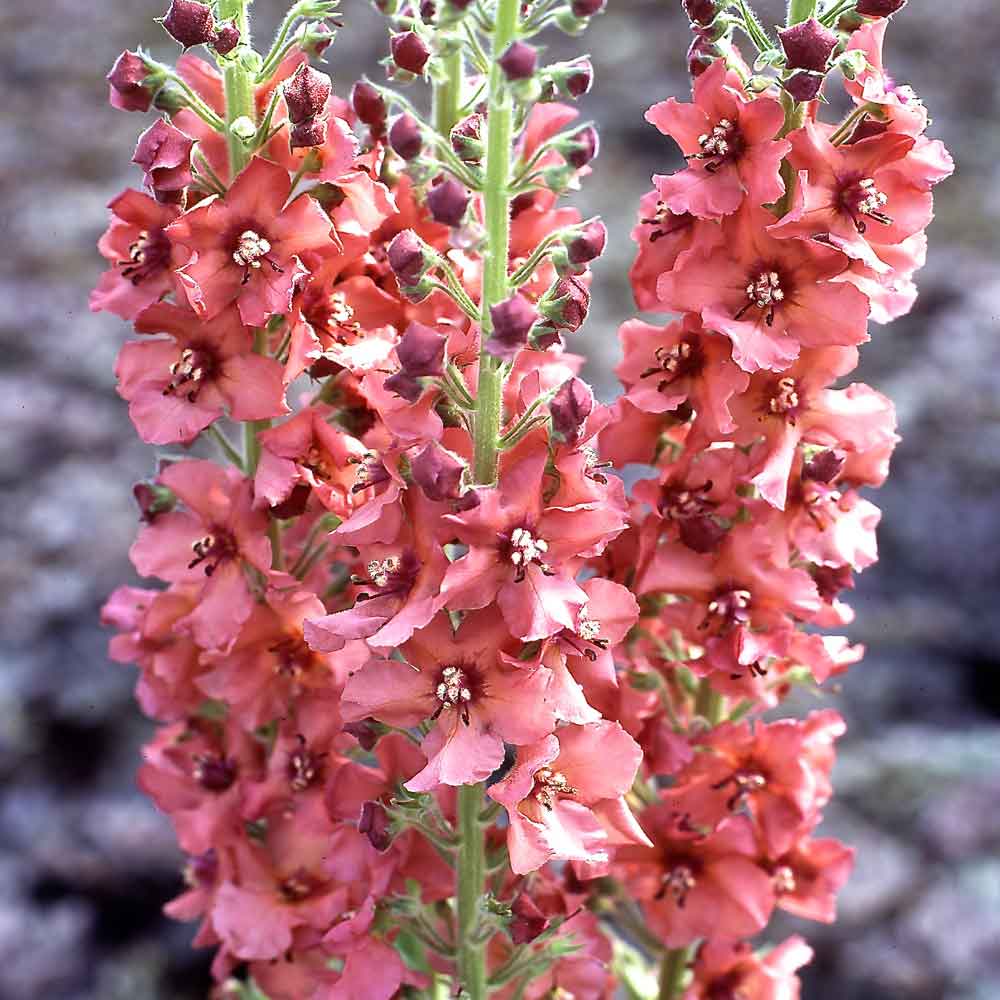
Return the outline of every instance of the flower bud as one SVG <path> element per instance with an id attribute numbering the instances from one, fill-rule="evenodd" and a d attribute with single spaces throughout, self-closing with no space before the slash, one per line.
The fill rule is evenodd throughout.
<path id="1" fill-rule="evenodd" d="M 505 361 L 511 361 L 521 348 L 526 345 L 532 328 L 539 320 L 539 313 L 526 297 L 516 292 L 512 297 L 491 307 L 490 312 L 493 330 L 485 348 L 488 353 Z"/>
<path id="2" fill-rule="evenodd" d="M 143 522 L 152 523 L 159 514 L 170 512 L 176 506 L 177 496 L 167 487 L 155 482 L 141 482 L 134 485 L 133 490 L 133 495 L 140 510 L 140 517 Z"/>
<path id="3" fill-rule="evenodd" d="M 537 69 L 538 55 L 537 49 L 533 46 L 520 41 L 513 41 L 497 61 L 508 81 L 526 80 L 532 77 Z"/>
<path id="4" fill-rule="evenodd" d="M 579 18 L 588 18 L 594 16 L 604 10 L 607 0 L 572 0 L 571 7 L 573 14 Z"/>
<path id="5" fill-rule="evenodd" d="M 592 391 L 588 385 L 579 378 L 573 377 L 564 382 L 549 404 L 553 433 L 568 443 L 574 444 L 578 441 L 585 422 L 593 410 L 595 401 Z"/>
<path id="6" fill-rule="evenodd" d="M 719 11 L 719 5 L 717 0 L 682 0 L 682 6 L 691 23 L 703 26 L 708 26 L 714 21 Z"/>
<path id="7" fill-rule="evenodd" d="M 357 81 L 354 86 L 351 93 L 351 103 L 354 111 L 360 121 L 370 128 L 373 138 L 377 139 L 384 134 L 387 120 L 387 108 L 384 99 L 374 86 L 365 81 Z"/>
<path id="8" fill-rule="evenodd" d="M 362 749 L 370 752 L 376 746 L 379 738 L 378 723 L 373 719 L 370 718 L 347 724 L 342 728 L 357 740 Z"/>
<path id="9" fill-rule="evenodd" d="M 287 108 L 289 121 L 299 123 L 315 116 L 323 114 L 332 89 L 332 84 L 329 76 L 314 69 L 306 63 L 302 63 L 291 78 L 283 87 L 283 94 Z"/>
<path id="10" fill-rule="evenodd" d="M 325 144 L 327 137 L 328 120 L 325 115 L 318 115 L 294 124 L 289 134 L 289 149 L 304 148 L 315 148 Z"/>
<path id="11" fill-rule="evenodd" d="M 845 464 L 845 457 L 830 448 L 818 453 L 803 464 L 802 475 L 802 480 L 809 480 L 828 484 L 833 482 L 841 472 Z"/>
<path id="12" fill-rule="evenodd" d="M 418 322 L 411 322 L 404 333 L 396 348 L 396 353 L 402 370 L 409 375 L 418 377 L 439 376 L 443 375 L 444 356 L 448 338 L 434 329 Z"/>
<path id="13" fill-rule="evenodd" d="M 216 30 L 211 7 L 195 0 L 172 0 L 169 10 L 161 22 L 168 33 L 186 49 L 196 45 L 209 43 L 216 38 Z"/>
<path id="14" fill-rule="evenodd" d="M 881 18 L 888 17 L 902 8 L 908 0 L 857 0 L 856 12 L 863 16 L 873 18 Z"/>
<path id="15" fill-rule="evenodd" d="M 563 240 L 564 254 L 553 254 L 553 262 L 560 276 L 583 273 L 589 263 L 602 255 L 606 246 L 607 236 L 606 226 L 598 219 L 583 224 L 582 228 L 570 230 Z"/>
<path id="16" fill-rule="evenodd" d="M 164 203 L 175 203 L 180 200 L 181 192 L 192 182 L 191 155 L 195 140 L 161 118 L 140 135 L 132 160 L 144 170 L 144 182 L 154 193 L 157 200 Z"/>
<path id="17" fill-rule="evenodd" d="M 411 474 L 413 479 L 429 499 L 436 502 L 459 499 L 462 494 L 462 482 L 466 465 L 461 459 L 432 440 L 420 453 L 411 460 Z"/>
<path id="18" fill-rule="evenodd" d="M 544 932 L 549 922 L 543 913 L 530 897 L 522 891 L 513 901 L 511 905 L 512 918 L 509 927 L 512 942 L 516 945 L 523 945 L 532 942 Z"/>
<path id="19" fill-rule="evenodd" d="M 163 81 L 158 74 L 150 72 L 144 59 L 137 53 L 126 51 L 119 56 L 111 70 L 106 77 L 110 85 L 109 99 L 113 107 L 125 111 L 148 111 L 154 96 Z"/>
<path id="20" fill-rule="evenodd" d="M 540 308 L 542 316 L 556 329 L 575 333 L 586 319 L 590 304 L 590 292 L 576 277 L 564 277 L 558 281 Z"/>
<path id="21" fill-rule="evenodd" d="M 785 53 L 787 68 L 820 72 L 824 72 L 831 54 L 838 43 L 838 37 L 813 17 L 778 32 L 781 43 Z"/>
<path id="22" fill-rule="evenodd" d="M 456 154 L 463 162 L 472 163 L 479 163 L 485 154 L 485 148 L 482 138 L 483 115 L 474 113 L 457 123 L 451 131 L 450 136 L 452 147 Z"/>
<path id="23" fill-rule="evenodd" d="M 420 125 L 413 116 L 404 113 L 395 120 L 389 131 L 389 142 L 392 148 L 399 156 L 408 161 L 415 159 L 419 156 L 423 148 L 423 140 Z"/>
<path id="24" fill-rule="evenodd" d="M 300 37 L 299 42 L 301 50 L 311 57 L 319 59 L 332 43 L 336 34 L 329 26 L 321 22 L 314 22 L 307 25 Z"/>
<path id="25" fill-rule="evenodd" d="M 461 225 L 466 213 L 470 199 L 469 191 L 460 183 L 451 177 L 447 177 L 428 191 L 426 201 L 429 210 L 434 220 L 442 224 L 454 227 Z"/>
<path id="26" fill-rule="evenodd" d="M 544 69 L 545 85 L 543 92 L 543 100 L 553 100 L 559 97 L 577 98 L 589 92 L 593 82 L 593 67 L 591 61 L 584 56 L 569 62 L 552 64 Z"/>
<path id="27" fill-rule="evenodd" d="M 367 801 L 363 803 L 358 825 L 358 831 L 367 837 L 372 846 L 381 853 L 386 852 L 391 845 L 392 839 L 388 814 L 385 808 L 381 803 L 374 801 Z"/>
<path id="28" fill-rule="evenodd" d="M 212 42 L 212 46 L 218 54 L 225 55 L 232 51 L 239 44 L 240 38 L 240 33 L 238 28 L 234 22 L 230 21 L 218 27 L 214 38 Z"/>
<path id="29" fill-rule="evenodd" d="M 592 161 L 599 154 L 599 136 L 594 126 L 585 126 L 561 142 L 556 147 L 565 157 L 568 163 L 577 169 L 581 169 Z"/>
<path id="30" fill-rule="evenodd" d="M 788 80 L 784 82 L 783 87 L 796 102 L 807 102 L 815 99 L 819 93 L 825 78 L 824 74 L 811 72 L 806 70 L 797 70 Z"/>
<path id="31" fill-rule="evenodd" d="M 390 46 L 393 60 L 398 68 L 416 75 L 421 75 L 430 56 L 430 51 L 418 34 L 412 31 L 395 34 L 391 39 Z"/>
<path id="32" fill-rule="evenodd" d="M 687 54 L 687 64 L 689 75 L 693 78 L 697 78 L 712 64 L 719 54 L 717 47 L 707 35 L 696 34 L 689 47 Z"/>
<path id="33" fill-rule="evenodd" d="M 412 230 L 404 230 L 393 239 L 388 248 L 388 260 L 401 290 L 404 294 L 420 285 L 428 271 L 434 266 L 436 255 Z"/>
<path id="34" fill-rule="evenodd" d="M 687 547 L 700 554 L 706 554 L 717 550 L 728 530 L 713 518 L 707 515 L 698 515 L 688 518 L 682 518 L 679 522 L 678 530 L 680 541 Z"/>

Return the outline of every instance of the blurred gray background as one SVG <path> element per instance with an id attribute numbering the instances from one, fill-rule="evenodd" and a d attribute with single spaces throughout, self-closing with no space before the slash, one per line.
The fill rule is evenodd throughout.
<path id="1" fill-rule="evenodd" d="M 97 610 L 110 589 L 133 578 L 125 554 L 138 524 L 129 485 L 152 470 L 152 453 L 137 441 L 113 388 L 112 361 L 128 330 L 114 316 L 89 314 L 85 298 L 103 265 L 92 245 L 105 226 L 105 202 L 140 176 L 129 159 L 144 116 L 115 113 L 106 104 L 103 76 L 121 49 L 143 43 L 165 59 L 177 50 L 151 18 L 165 12 L 158 0 L 5 0 L 0 11 L 0 236 L 0 420 L 2 558 L 0 562 L 0 1000 L 194 1000 L 207 992 L 206 956 L 188 950 L 190 929 L 162 919 L 158 906 L 178 890 L 180 863 L 167 822 L 133 789 L 139 746 L 152 730 L 131 702 L 132 671 L 108 662 Z M 1000 463 L 1000 277 L 995 236 L 1000 217 L 997 51 L 1000 32 L 995 0 L 912 0 L 888 33 L 887 61 L 898 80 L 911 83 L 934 113 L 932 134 L 948 141 L 960 168 L 938 191 L 929 261 L 914 314 L 888 328 L 873 327 L 860 376 L 896 399 L 903 437 L 889 484 L 880 492 L 882 562 L 863 576 L 852 601 L 859 614 L 852 636 L 869 644 L 869 657 L 829 699 L 852 723 L 835 776 L 839 795 L 822 830 L 856 845 L 860 857 L 834 929 L 784 922 L 781 930 L 803 930 L 818 948 L 804 991 L 805 1000 L 997 1000 L 1000 996 L 1000 620 L 994 610 L 1000 593 L 996 484 Z M 577 204 L 606 218 L 613 242 L 598 268 L 593 316 L 574 347 L 591 356 L 589 374 L 606 400 L 613 397 L 617 323 L 634 312 L 626 279 L 634 208 L 651 175 L 680 165 L 675 149 L 641 118 L 651 102 L 686 92 L 684 56 L 689 34 L 677 0 L 610 0 L 610 9 L 577 44 L 553 37 L 552 57 L 586 48 L 593 54 L 597 84 L 582 109 L 602 126 L 603 152 Z M 343 0 L 344 32 L 327 55 L 340 94 L 386 51 L 385 26 L 363 0 Z M 268 36 L 281 14 L 277 0 L 257 0 L 258 37 Z M 780 3 L 757 4 L 766 24 L 778 22 Z"/>

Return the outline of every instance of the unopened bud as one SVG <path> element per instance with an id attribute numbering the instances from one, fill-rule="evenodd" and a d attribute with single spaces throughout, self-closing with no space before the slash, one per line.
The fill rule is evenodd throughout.
<path id="1" fill-rule="evenodd" d="M 342 728 L 357 740 L 362 749 L 370 752 L 377 744 L 380 734 L 377 728 L 379 724 L 372 718 L 346 724 Z"/>
<path id="2" fill-rule="evenodd" d="M 470 195 L 467 189 L 460 183 L 451 177 L 447 177 L 428 191 L 426 199 L 427 206 L 434 220 L 444 225 L 455 227 L 461 225 L 466 213 L 470 199 Z"/>
<path id="3" fill-rule="evenodd" d="M 411 460 L 411 474 L 413 479 L 431 501 L 437 502 L 458 499 L 462 494 L 462 482 L 466 465 L 461 459 L 432 440 L 422 451 Z"/>
<path id="4" fill-rule="evenodd" d="M 881 18 L 888 17 L 902 8 L 908 0 L 857 0 L 856 12 L 863 16 L 873 18 Z"/>
<path id="5" fill-rule="evenodd" d="M 591 61 L 584 56 L 569 62 L 552 64 L 544 69 L 545 86 L 543 90 L 545 100 L 553 100 L 558 96 L 572 98 L 577 98 L 589 92 L 593 82 L 593 67 Z"/>
<path id="6" fill-rule="evenodd" d="M 560 278 L 540 308 L 542 315 L 555 329 L 574 332 L 582 325 L 588 315 L 590 303 L 590 293 L 587 287 L 574 276 Z"/>
<path id="7" fill-rule="evenodd" d="M 540 936 L 547 927 L 549 922 L 542 911 L 526 893 L 522 892 L 513 901 L 511 905 L 512 918 L 509 927 L 511 938 L 514 945 L 522 945 L 530 943 Z"/>
<path id="8" fill-rule="evenodd" d="M 583 225 L 582 229 L 571 230 L 569 235 L 564 238 L 564 254 L 553 255 L 553 262 L 560 276 L 583 273 L 590 262 L 600 257 L 604 251 L 607 240 L 607 229 L 598 218 Z"/>
<path id="9" fill-rule="evenodd" d="M 211 7 L 195 0 L 172 0 L 171 6 L 162 21 L 163 26 L 172 37 L 182 45 L 185 49 L 196 45 L 209 43 L 216 38 L 216 30 Z"/>
<path id="10" fill-rule="evenodd" d="M 831 54 L 838 43 L 837 35 L 825 27 L 814 17 L 777 32 L 785 53 L 787 68 L 793 70 L 806 70 L 816 72 L 824 72 Z"/>
<path id="11" fill-rule="evenodd" d="M 802 471 L 802 478 L 826 484 L 833 482 L 842 470 L 845 464 L 845 457 L 830 448 L 816 454 L 811 459 L 804 463 Z"/>
<path id="12" fill-rule="evenodd" d="M 367 837 L 372 846 L 381 853 L 387 851 L 391 845 L 392 839 L 390 831 L 390 823 L 387 811 L 381 803 L 374 801 L 368 801 L 362 804 L 362 809 L 358 824 L 358 831 Z"/>
<path id="13" fill-rule="evenodd" d="M 304 148 L 314 148 L 324 145 L 327 139 L 328 121 L 326 115 L 318 115 L 294 124 L 289 134 L 289 149 Z"/>
<path id="14" fill-rule="evenodd" d="M 579 18 L 589 18 L 603 11 L 606 6 L 607 0 L 572 0 L 571 7 L 573 14 Z"/>
<path id="15" fill-rule="evenodd" d="M 397 67 L 415 75 L 421 75 L 430 56 L 430 52 L 423 40 L 416 32 L 409 31 L 395 34 L 390 41 L 392 57 Z"/>
<path id="16" fill-rule="evenodd" d="M 234 22 L 230 21 L 218 27 L 214 38 L 212 42 L 212 46 L 219 55 L 226 55 L 234 49 L 239 43 L 241 35 L 238 28 Z"/>
<path id="17" fill-rule="evenodd" d="M 719 12 L 720 6 L 717 0 L 682 0 L 682 6 L 691 23 L 702 26 L 708 26 L 714 21 Z"/>
<path id="18" fill-rule="evenodd" d="M 537 49 L 532 45 L 519 41 L 514 41 L 508 47 L 497 62 L 509 81 L 525 80 L 532 77 L 537 69 L 538 55 Z"/>
<path id="19" fill-rule="evenodd" d="M 589 386 L 579 378 L 574 377 L 565 381 L 549 404 L 553 433 L 568 443 L 574 444 L 578 441 L 584 425 L 591 413 L 595 402 L 593 393 Z"/>
<path id="20" fill-rule="evenodd" d="M 457 123 L 451 131 L 450 136 L 452 147 L 456 154 L 463 162 L 472 163 L 477 163 L 481 161 L 485 153 L 485 148 L 482 139 L 483 116 L 475 112 Z"/>
<path id="21" fill-rule="evenodd" d="M 176 495 L 167 487 L 155 482 L 141 482 L 134 485 L 133 490 L 133 495 L 140 510 L 141 520 L 150 523 L 159 515 L 173 510 L 176 505 L 177 499 Z"/>
<path id="22" fill-rule="evenodd" d="M 144 182 L 154 193 L 158 201 L 172 203 L 179 201 L 180 193 L 192 182 L 191 155 L 195 140 L 161 118 L 140 135 L 132 160 L 144 170 Z"/>
<path id="23" fill-rule="evenodd" d="M 512 297 L 491 307 L 490 312 L 493 330 L 485 346 L 486 351 L 493 356 L 506 361 L 512 360 L 521 348 L 526 345 L 532 328 L 539 320 L 539 313 L 526 297 L 516 292 Z"/>
<path id="24" fill-rule="evenodd" d="M 354 111 L 360 121 L 369 127 L 374 138 L 380 138 L 384 133 L 387 120 L 387 109 L 386 104 L 382 96 L 374 86 L 365 81 L 357 81 L 354 86 L 351 93 L 351 103 Z"/>
<path id="25" fill-rule="evenodd" d="M 324 113 L 333 86 L 329 76 L 314 69 L 306 63 L 302 63 L 288 82 L 282 88 L 290 122 L 297 123 Z"/>
<path id="26" fill-rule="evenodd" d="M 414 117 L 405 113 L 395 120 L 389 131 L 389 142 L 393 150 L 405 160 L 409 161 L 418 157 L 423 149 L 423 140 L 420 125 Z"/>
<path id="27" fill-rule="evenodd" d="M 308 56 L 319 59 L 332 43 L 336 34 L 329 26 L 322 22 L 315 22 L 307 25 L 300 37 L 299 46 Z"/>
<path id="28" fill-rule="evenodd" d="M 404 333 L 396 348 L 396 353 L 402 370 L 411 376 L 419 377 L 438 376 L 443 375 L 444 356 L 448 338 L 434 329 L 418 322 L 411 322 Z"/>
<path id="29" fill-rule="evenodd" d="M 798 70 L 783 83 L 783 87 L 796 102 L 806 102 L 814 100 L 819 93 L 825 78 L 823 73 L 816 73 L 805 70 Z"/>
<path id="30" fill-rule="evenodd" d="M 708 69 L 720 54 L 714 42 L 707 35 L 696 34 L 689 47 L 687 54 L 687 64 L 689 75 L 693 78 L 697 78 Z"/>
<path id="31" fill-rule="evenodd" d="M 388 248 L 388 257 L 390 265 L 401 289 L 405 291 L 407 287 L 417 286 L 434 264 L 437 255 L 411 230 L 404 230 L 393 239 Z"/>
<path id="32" fill-rule="evenodd" d="M 137 53 L 125 51 L 118 58 L 106 78 L 110 85 L 109 99 L 112 106 L 120 110 L 145 112 L 149 109 L 156 91 L 162 86 L 163 78 L 148 67 L 146 61 Z"/>
<path id="33" fill-rule="evenodd" d="M 717 550 L 728 531 L 713 518 L 707 515 L 700 515 L 681 519 L 679 523 L 679 538 L 684 545 L 697 553 L 706 554 Z"/>
<path id="34" fill-rule="evenodd" d="M 569 164 L 577 169 L 581 169 L 595 159 L 599 152 L 599 137 L 595 128 L 588 125 L 575 132 L 556 146 L 559 152 L 563 154 Z"/>

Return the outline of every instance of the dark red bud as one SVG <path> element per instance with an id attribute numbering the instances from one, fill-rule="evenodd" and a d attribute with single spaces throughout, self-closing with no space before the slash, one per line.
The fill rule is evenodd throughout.
<path id="1" fill-rule="evenodd" d="M 225 55 L 232 51 L 239 44 L 240 38 L 240 33 L 238 28 L 234 22 L 227 22 L 217 28 L 215 36 L 212 42 L 212 46 L 219 55 Z"/>
<path id="2" fill-rule="evenodd" d="M 365 81 L 357 81 L 354 86 L 351 93 L 351 103 L 354 111 L 360 121 L 369 127 L 376 138 L 380 136 L 384 131 L 387 118 L 387 108 L 384 99 L 375 87 Z"/>
<path id="3" fill-rule="evenodd" d="M 582 325 L 588 315 L 590 303 L 590 293 L 588 288 L 575 277 L 570 276 L 559 280 L 550 299 L 542 308 L 542 314 L 556 329 L 574 332 Z"/>
<path id="4" fill-rule="evenodd" d="M 803 465 L 802 474 L 803 480 L 810 480 L 827 484 L 832 483 L 841 472 L 845 464 L 845 457 L 837 454 L 834 450 L 830 449 L 818 453 Z"/>
<path id="5" fill-rule="evenodd" d="M 514 41 L 505 51 L 498 61 L 498 63 L 508 80 L 513 81 L 528 79 L 534 75 L 537 68 L 538 56 L 536 47 L 520 41 Z"/>
<path id="6" fill-rule="evenodd" d="M 811 572 L 821 599 L 831 603 L 843 589 L 854 589 L 855 584 L 851 570 L 849 566 L 815 566 Z"/>
<path id="7" fill-rule="evenodd" d="M 568 70 L 563 84 L 567 93 L 574 98 L 582 96 L 590 91 L 593 81 L 593 66 L 589 59 L 582 57 L 568 64 Z"/>
<path id="8" fill-rule="evenodd" d="M 329 76 L 314 69 L 306 63 L 302 63 L 288 82 L 283 86 L 283 94 L 287 108 L 289 120 L 295 124 L 324 113 L 333 86 Z"/>
<path id="9" fill-rule="evenodd" d="M 157 483 L 141 482 L 134 485 L 133 490 L 133 495 L 140 510 L 140 517 L 142 521 L 150 523 L 159 515 L 173 510 L 176 504 L 176 495 L 168 488 Z"/>
<path id="10" fill-rule="evenodd" d="M 294 124 L 289 134 L 289 149 L 318 147 L 325 144 L 327 137 L 328 121 L 325 115 L 318 115 Z"/>
<path id="11" fill-rule="evenodd" d="M 700 76 L 715 60 L 719 55 L 716 45 L 706 36 L 696 34 L 689 47 L 687 54 L 687 63 L 689 75 L 693 78 Z"/>
<path id="12" fill-rule="evenodd" d="M 442 224 L 454 227 L 461 225 L 466 213 L 470 198 L 468 190 L 455 179 L 448 177 L 432 187 L 427 194 L 426 200 L 428 208 L 434 220 Z"/>
<path id="13" fill-rule="evenodd" d="M 725 536 L 727 529 L 722 526 L 711 517 L 706 515 L 700 515 L 692 517 L 681 519 L 679 523 L 679 536 L 682 543 L 693 551 L 704 554 L 717 550 Z"/>
<path id="14" fill-rule="evenodd" d="M 837 35 L 825 27 L 814 17 L 777 32 L 786 56 L 787 68 L 824 72 L 831 54 L 838 43 Z"/>
<path id="15" fill-rule="evenodd" d="M 462 494 L 462 480 L 466 465 L 462 460 L 435 442 L 430 442 L 420 453 L 411 460 L 410 468 L 413 479 L 431 501 L 457 500 Z"/>
<path id="16" fill-rule="evenodd" d="M 171 197 L 185 188 L 192 182 L 191 155 L 195 140 L 161 118 L 140 135 L 132 160 L 144 170 L 144 182 L 156 195 L 158 200 L 172 201 L 177 199 Z"/>
<path id="17" fill-rule="evenodd" d="M 866 17 L 877 18 L 883 18 L 892 15 L 904 6 L 907 0 L 858 0 L 856 12 Z"/>
<path id="18" fill-rule="evenodd" d="M 581 265 L 586 264 L 598 258 L 603 254 L 607 240 L 607 231 L 605 225 L 599 220 L 594 220 L 586 225 L 581 233 L 571 240 L 567 248 L 570 262 L 575 265 Z"/>
<path id="19" fill-rule="evenodd" d="M 209 888 L 215 884 L 218 874 L 219 866 L 217 854 L 214 848 L 211 848 L 203 854 L 189 857 L 184 870 L 185 881 L 193 888 Z"/>
<path id="20" fill-rule="evenodd" d="M 584 18 L 591 17 L 599 13 L 605 8 L 607 0 L 572 0 L 571 7 L 573 14 L 579 18 Z"/>
<path id="21" fill-rule="evenodd" d="M 388 850 L 392 841 L 388 813 L 380 802 L 368 801 L 362 804 L 362 809 L 358 824 L 358 831 L 367 837 L 372 846 L 381 853 Z"/>
<path id="22" fill-rule="evenodd" d="M 401 286 L 416 285 L 423 277 L 431 265 L 434 257 L 421 239 L 410 229 L 401 232 L 393 239 L 388 248 L 388 259 L 394 274 Z"/>
<path id="23" fill-rule="evenodd" d="M 302 40 L 301 47 L 306 54 L 314 58 L 320 58 L 333 41 L 335 36 L 334 32 L 324 23 L 315 23 L 310 25 Z"/>
<path id="24" fill-rule="evenodd" d="M 393 36 L 390 43 L 391 51 L 393 60 L 398 67 L 416 75 L 421 75 L 431 53 L 419 35 L 412 31 L 407 31 Z"/>
<path id="25" fill-rule="evenodd" d="M 483 116 L 475 112 L 457 123 L 451 131 L 450 135 L 453 151 L 465 162 L 476 163 L 480 161 L 485 153 L 482 138 Z"/>
<path id="26" fill-rule="evenodd" d="M 493 329 L 492 333 L 486 345 L 486 351 L 493 356 L 506 361 L 512 360 L 519 350 L 526 345 L 531 329 L 538 321 L 540 317 L 536 308 L 528 299 L 519 293 L 515 293 L 512 297 L 492 307 L 490 311 Z"/>
<path id="27" fill-rule="evenodd" d="M 473 0 L 447 0 L 448 5 L 453 8 L 460 11 L 465 11 L 473 2 Z"/>
<path id="28" fill-rule="evenodd" d="M 271 517 L 276 520 L 285 520 L 301 516 L 307 509 L 312 493 L 311 487 L 304 483 L 298 483 L 292 490 L 286 499 L 271 507 L 268 512 Z"/>
<path id="29" fill-rule="evenodd" d="M 423 141 L 420 126 L 414 117 L 408 114 L 403 114 L 395 120 L 389 131 L 389 142 L 394 151 L 405 160 L 410 161 L 419 156 L 423 148 Z"/>
<path id="30" fill-rule="evenodd" d="M 443 376 L 443 366 L 447 337 L 432 328 L 417 322 L 411 322 L 396 347 L 396 353 L 401 369 L 407 375 L 412 377 Z"/>
<path id="31" fill-rule="evenodd" d="M 420 7 L 420 15 L 422 20 L 426 23 L 432 23 L 436 15 L 436 7 L 432 0 L 422 0 Z"/>
<path id="32" fill-rule="evenodd" d="M 138 54 L 126 50 L 118 58 L 106 78 L 110 85 L 110 103 L 119 110 L 145 112 L 150 108 L 154 94 L 154 87 L 145 84 L 150 74 L 145 62 Z"/>
<path id="33" fill-rule="evenodd" d="M 704 26 L 710 25 L 715 19 L 719 11 L 717 0 L 682 0 L 682 5 L 691 23 Z"/>
<path id="34" fill-rule="evenodd" d="M 378 741 L 379 735 L 372 723 L 375 721 L 371 719 L 367 719 L 356 722 L 350 723 L 344 725 L 344 731 L 355 737 L 362 749 L 369 751 L 373 750 Z"/>
<path id="35" fill-rule="evenodd" d="M 581 169 L 595 159 L 599 152 L 599 136 L 594 126 L 587 126 L 574 134 L 566 144 L 565 155 L 568 162 L 577 169 Z"/>
<path id="36" fill-rule="evenodd" d="M 825 78 L 823 74 L 802 70 L 798 70 L 783 84 L 784 88 L 796 102 L 807 102 L 815 99 L 819 93 Z"/>
<path id="37" fill-rule="evenodd" d="M 509 928 L 512 941 L 515 945 L 527 944 L 535 940 L 548 927 L 548 920 L 540 909 L 528 895 L 522 892 L 514 900 L 511 905 L 512 919 Z"/>
<path id="38" fill-rule="evenodd" d="M 163 26 L 171 36 L 186 48 L 201 44 L 207 44 L 215 39 L 216 31 L 211 6 L 192 0 L 172 0 L 171 6 L 162 22 Z"/>
<path id="39" fill-rule="evenodd" d="M 554 433 L 567 442 L 573 444 L 577 442 L 583 427 L 593 409 L 595 401 L 592 391 L 588 385 L 579 378 L 574 377 L 565 381 L 551 401 L 549 407 Z"/>
<path id="40" fill-rule="evenodd" d="M 208 791 L 221 792 L 230 788 L 237 778 L 237 769 L 234 762 L 221 756 L 206 754 L 195 758 L 194 765 L 194 776 L 196 781 Z"/>

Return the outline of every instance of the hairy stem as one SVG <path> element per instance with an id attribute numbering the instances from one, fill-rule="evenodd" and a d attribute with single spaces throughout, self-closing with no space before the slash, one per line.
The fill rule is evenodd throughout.
<path id="1" fill-rule="evenodd" d="M 240 33 L 240 44 L 226 65 L 224 72 L 224 81 L 226 138 L 229 157 L 231 180 L 244 168 L 249 158 L 249 152 L 243 141 L 232 132 L 232 124 L 239 119 L 245 117 L 256 123 L 255 106 L 252 75 L 242 64 L 241 52 L 250 50 L 249 0 L 219 0 L 219 16 L 222 21 L 234 21 Z"/>
<path id="2" fill-rule="evenodd" d="M 480 903 L 485 879 L 485 860 L 483 830 L 479 817 L 483 804 L 484 785 L 478 784 L 459 787 L 457 800 L 459 848 L 457 870 L 457 925 L 456 942 L 458 950 L 458 967 L 460 982 L 470 1000 L 485 1000 L 488 994 L 484 944 L 475 942 L 480 916 Z"/>
<path id="3" fill-rule="evenodd" d="M 446 75 L 445 79 L 435 83 L 433 97 L 433 117 L 435 130 L 447 139 L 450 135 L 452 129 L 459 119 L 462 100 L 464 68 L 462 50 L 456 46 L 455 51 L 443 56 L 441 61 Z"/>
<path id="4" fill-rule="evenodd" d="M 659 985 L 659 1000 L 674 1000 L 682 996 L 684 988 L 684 980 L 689 958 L 689 949 L 685 947 L 668 951 L 664 957 L 661 966 Z"/>

